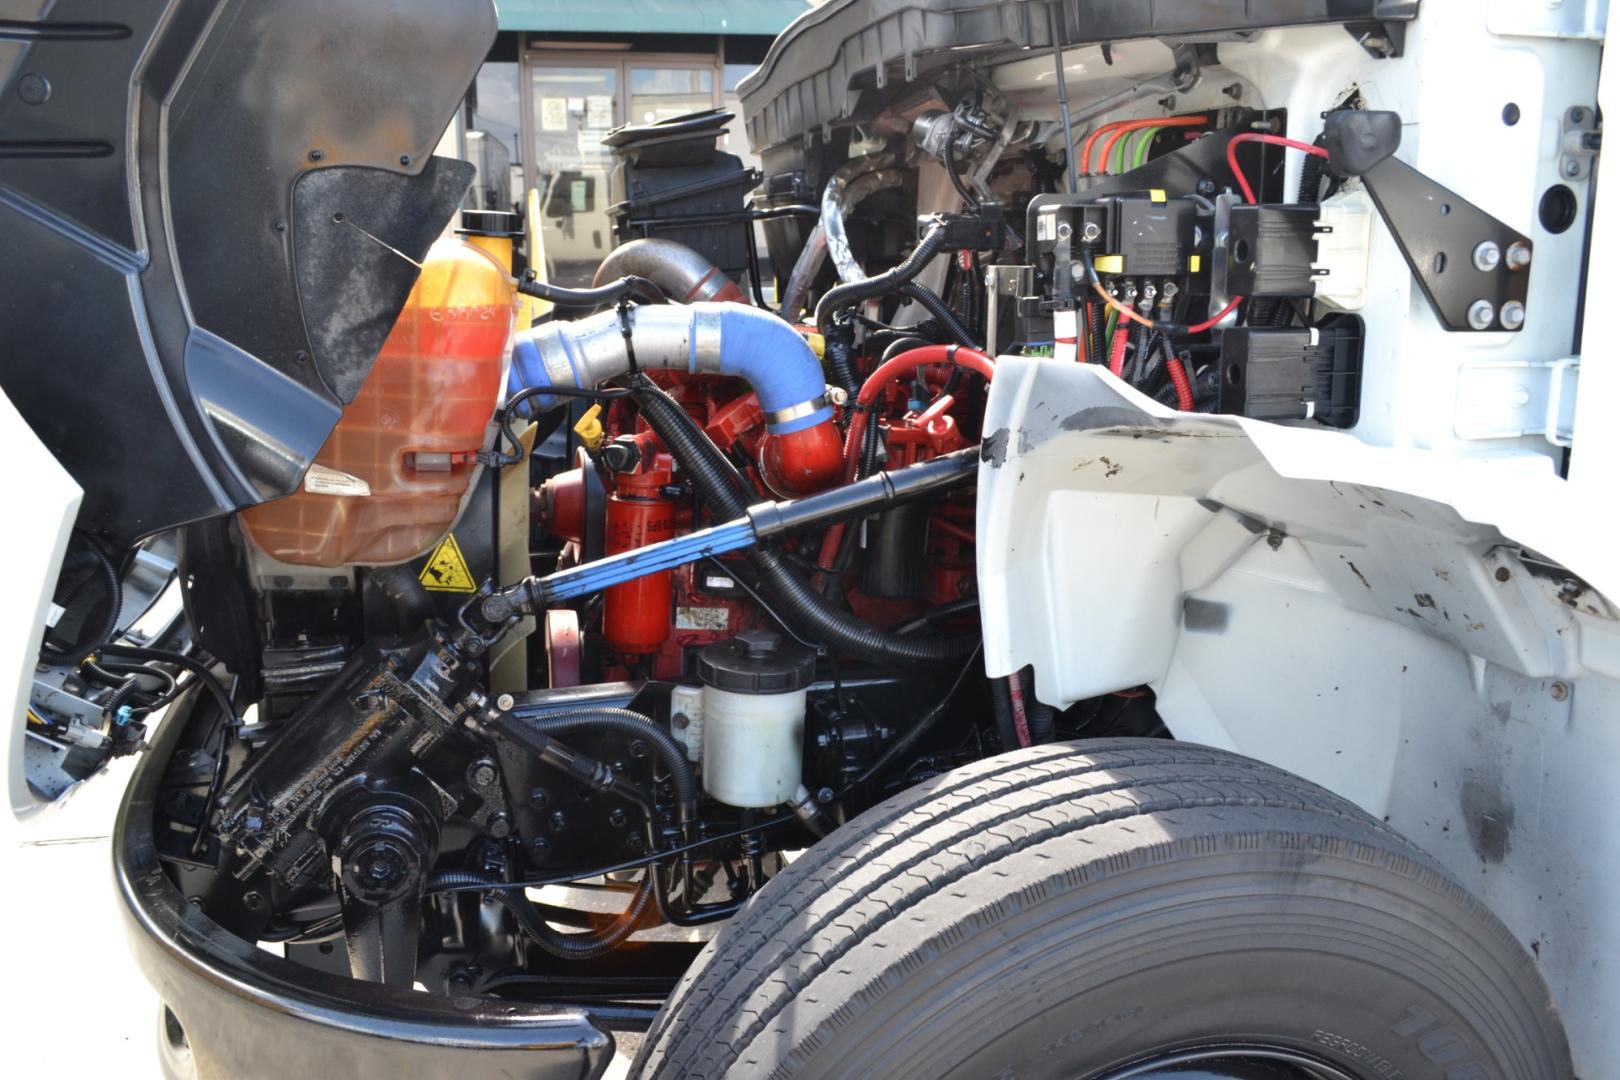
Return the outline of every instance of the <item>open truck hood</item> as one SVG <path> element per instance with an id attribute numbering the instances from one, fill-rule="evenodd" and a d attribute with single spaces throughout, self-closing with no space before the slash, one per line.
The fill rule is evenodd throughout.
<path id="1" fill-rule="evenodd" d="M 496 33 L 491 0 L 314 0 L 93 3 L 82 0 L 12 0 L 0 8 L 0 383 L 0 437 L 16 472 L 6 491 L 30 523 L 0 541 L 17 615 L 0 627 L 0 693 L 14 717 L 4 756 L 12 812 L 27 812 L 42 801 L 25 780 L 25 714 L 57 575 L 75 524 L 115 546 L 291 493 L 362 383 L 418 275 L 417 264 L 449 221 L 473 176 L 472 165 L 432 154 Z"/>
<path id="2" fill-rule="evenodd" d="M 416 277 L 418 261 L 449 219 L 472 177 L 472 165 L 431 155 L 496 33 L 491 0 L 315 0 L 94 3 L 87 0 L 24 0 L 8 4 L 0 45 L 0 316 L 0 388 L 85 492 L 79 525 L 117 544 L 292 492 L 368 372 Z"/>

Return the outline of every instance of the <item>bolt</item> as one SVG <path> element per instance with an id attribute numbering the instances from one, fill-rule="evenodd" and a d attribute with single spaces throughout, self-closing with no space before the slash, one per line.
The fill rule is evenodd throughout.
<path id="1" fill-rule="evenodd" d="M 1243 94 L 1243 87 L 1241 83 L 1232 83 L 1223 88 L 1223 92 L 1228 96 L 1234 99 L 1240 99 Z"/>
<path id="2" fill-rule="evenodd" d="M 535 837 L 530 843 L 530 849 L 533 855 L 537 858 L 544 858 L 549 850 L 549 841 L 544 837 Z"/>
<path id="3" fill-rule="evenodd" d="M 1474 266 L 1482 272 L 1493 272 L 1501 263 L 1501 251 L 1499 245 L 1493 241 L 1486 240 L 1479 243 L 1473 250 L 1472 257 Z"/>
<path id="4" fill-rule="evenodd" d="M 672 715 L 671 720 L 672 727 L 676 729 L 686 729 L 690 724 L 690 718 L 683 712 L 677 712 Z"/>
<path id="5" fill-rule="evenodd" d="M 832 803 L 836 794 L 832 788 L 823 786 L 816 793 L 816 798 L 819 803 L 825 805 Z"/>
<path id="6" fill-rule="evenodd" d="M 51 94 L 51 87 L 49 82 L 45 77 L 35 73 L 29 73 L 22 76 L 17 82 L 17 92 L 20 99 L 27 104 L 36 106 L 45 103 Z"/>
<path id="7" fill-rule="evenodd" d="M 475 787 L 487 787 L 495 781 L 497 773 L 494 763 L 488 759 L 477 759 L 467 767 L 466 778 L 468 783 Z"/>
<path id="8" fill-rule="evenodd" d="M 251 911 L 258 911 L 263 907 L 265 901 L 263 895 L 257 891 L 249 891 L 244 893 L 241 899 L 244 906 Z"/>
<path id="9" fill-rule="evenodd" d="M 642 837 L 637 832 L 630 832 L 627 836 L 625 841 L 626 845 L 630 850 L 638 852 L 642 850 L 644 845 Z"/>
<path id="10" fill-rule="evenodd" d="M 1511 576 L 1510 570 L 1506 566 L 1497 568 L 1494 574 L 1495 579 L 1499 582 L 1506 582 L 1510 580 Z"/>
<path id="11" fill-rule="evenodd" d="M 496 839 L 503 839 L 511 834 L 511 823 L 508 817 L 503 813 L 492 814 L 487 820 L 486 829 L 489 836 Z"/>
<path id="12" fill-rule="evenodd" d="M 1586 119 L 1586 112 L 1584 108 L 1580 106 L 1574 106 L 1569 109 L 1567 114 L 1569 123 L 1578 125 L 1584 123 Z"/>
<path id="13" fill-rule="evenodd" d="M 1523 386 L 1516 386 L 1511 397 L 1515 407 L 1522 408 L 1528 405 L 1531 399 L 1531 395 L 1529 389 Z"/>
<path id="14" fill-rule="evenodd" d="M 1088 242 L 1094 242 L 1100 238 L 1101 232 L 1101 227 L 1096 221 L 1088 221 L 1083 224 L 1081 233 L 1082 239 Z"/>
<path id="15" fill-rule="evenodd" d="M 1484 330 L 1489 329 L 1495 320 L 1496 311 L 1494 306 L 1489 300 L 1479 299 L 1472 303 L 1467 311 L 1467 323 L 1474 330 Z"/>
<path id="16" fill-rule="evenodd" d="M 1072 234 L 1072 227 L 1066 222 L 1060 222 L 1057 227 L 1056 234 L 1059 240 L 1068 240 Z"/>
<path id="17" fill-rule="evenodd" d="M 622 828 L 628 820 L 627 815 L 622 808 L 614 808 L 609 815 L 609 822 L 612 827 L 617 828 Z"/>
<path id="18" fill-rule="evenodd" d="M 1080 262 L 1076 261 L 1070 265 L 1070 271 L 1073 278 L 1078 281 L 1085 277 L 1085 272 L 1084 265 Z"/>
<path id="19" fill-rule="evenodd" d="M 402 166 L 409 166 L 412 160 L 410 155 L 406 154 L 401 154 L 399 157 L 399 164 Z"/>
<path id="20" fill-rule="evenodd" d="M 1561 172 L 1564 177 L 1572 179 L 1579 177 L 1581 170 L 1579 162 L 1573 159 L 1569 159 L 1564 162 Z"/>
<path id="21" fill-rule="evenodd" d="M 564 830 L 567 824 L 567 819 L 565 814 L 560 810 L 556 810 L 549 815 L 548 822 L 552 831 L 557 832 Z"/>
<path id="22" fill-rule="evenodd" d="M 1501 322 L 1504 328 L 1510 330 L 1516 330 L 1523 326 L 1525 319 L 1525 307 L 1520 301 L 1509 301 L 1503 305 L 1500 315 Z"/>
<path id="23" fill-rule="evenodd" d="M 638 739 L 631 742 L 629 746 L 629 752 L 632 758 L 639 760 L 646 758 L 648 754 L 648 748 L 647 743 L 643 740 Z"/>
<path id="24" fill-rule="evenodd" d="M 314 162 L 318 162 L 324 159 L 324 151 L 317 149 L 311 149 L 308 155 L 310 161 Z"/>
<path id="25" fill-rule="evenodd" d="M 1141 295 L 1143 300 L 1150 302 L 1158 295 L 1158 290 L 1152 283 L 1148 283 L 1143 286 Z"/>
<path id="26" fill-rule="evenodd" d="M 1179 288 L 1174 281 L 1167 281 L 1163 283 L 1162 290 L 1163 298 L 1168 300 L 1179 294 Z"/>
<path id="27" fill-rule="evenodd" d="M 1506 264 L 1510 270 L 1521 270 L 1528 266 L 1532 259 L 1532 253 L 1529 245 L 1521 241 L 1516 241 L 1508 247 L 1506 254 Z"/>
<path id="28" fill-rule="evenodd" d="M 1554 700 L 1558 702 L 1564 702 L 1570 697 L 1570 687 L 1566 682 L 1560 681 L 1555 681 L 1550 688 L 1551 695 Z"/>
<path id="29" fill-rule="evenodd" d="M 274 230 L 279 233 L 284 233 L 286 230 L 286 222 L 278 221 L 274 223 Z"/>
<path id="30" fill-rule="evenodd" d="M 550 802 L 550 796 L 548 790 L 537 786 L 529 794 L 528 798 L 530 806 L 537 810 L 543 810 Z"/>
<path id="31" fill-rule="evenodd" d="M 308 358 L 308 353 L 304 350 L 298 350 L 295 354 L 295 361 L 301 364 L 307 362 Z"/>

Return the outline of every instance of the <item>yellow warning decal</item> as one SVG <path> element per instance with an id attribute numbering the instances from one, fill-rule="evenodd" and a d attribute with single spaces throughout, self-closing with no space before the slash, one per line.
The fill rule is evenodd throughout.
<path id="1" fill-rule="evenodd" d="M 425 588 L 431 591 L 458 592 L 471 593 L 476 591 L 477 586 L 453 534 L 449 534 L 437 547 L 422 570 L 419 579 Z"/>

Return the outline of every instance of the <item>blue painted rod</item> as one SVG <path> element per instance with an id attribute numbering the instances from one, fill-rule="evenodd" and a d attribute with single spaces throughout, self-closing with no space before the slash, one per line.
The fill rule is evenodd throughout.
<path id="1" fill-rule="evenodd" d="M 607 557 L 548 575 L 543 580 L 546 597 L 554 601 L 567 600 L 596 593 L 611 586 L 697 561 L 702 558 L 744 549 L 754 544 L 756 539 L 752 522 L 746 517 L 733 522 L 696 531 L 690 534 Z"/>

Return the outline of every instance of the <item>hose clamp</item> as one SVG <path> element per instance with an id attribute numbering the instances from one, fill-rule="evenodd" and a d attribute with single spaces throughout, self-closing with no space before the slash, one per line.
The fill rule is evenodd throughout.
<path id="1" fill-rule="evenodd" d="M 827 405 L 826 395 L 819 395 L 812 399 L 783 409 L 767 412 L 763 415 L 768 425 L 776 426 L 797 420 L 815 413 Z"/>
<path id="2" fill-rule="evenodd" d="M 721 357 L 723 313 L 717 309 L 696 308 L 691 323 L 691 338 L 689 368 L 692 373 L 719 373 L 721 366 Z"/>

